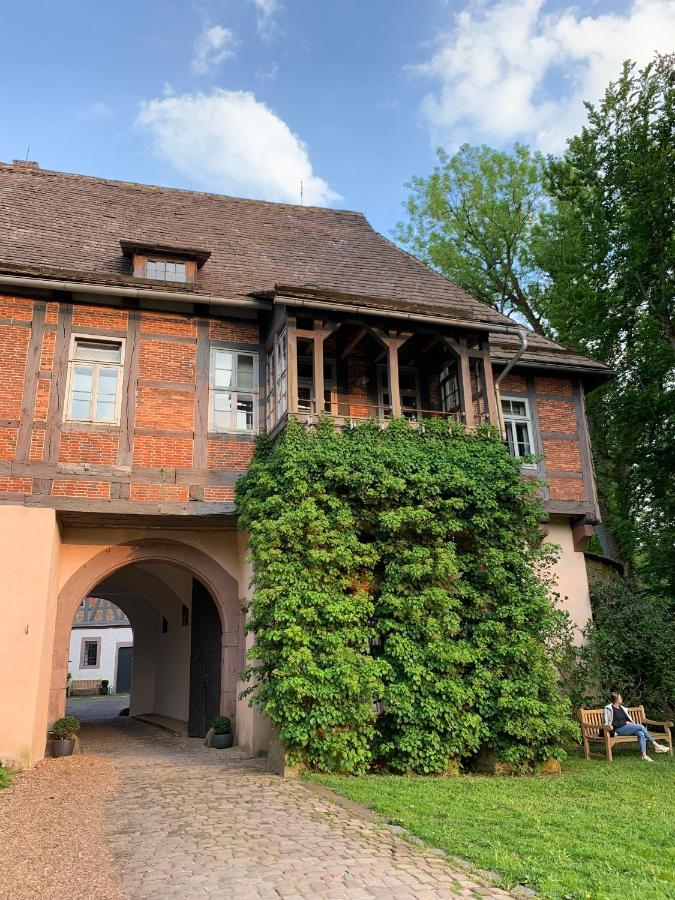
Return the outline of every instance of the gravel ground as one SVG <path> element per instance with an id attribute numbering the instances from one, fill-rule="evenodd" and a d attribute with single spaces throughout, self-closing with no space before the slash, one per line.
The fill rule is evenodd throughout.
<path id="1" fill-rule="evenodd" d="M 28 772 L 14 776 L 10 787 L 0 792 L 0 900 L 111 900 L 122 900 L 125 896 L 114 880 L 107 840 L 104 836 L 104 806 L 106 797 L 115 790 L 117 783 L 116 767 L 109 760 L 99 757 L 78 755 L 60 759 L 46 759 Z"/>

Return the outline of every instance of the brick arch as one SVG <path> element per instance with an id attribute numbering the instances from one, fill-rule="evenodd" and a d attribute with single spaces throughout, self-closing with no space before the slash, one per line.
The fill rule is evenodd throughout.
<path id="1" fill-rule="evenodd" d="M 240 656 L 240 621 L 238 581 L 208 554 L 193 546 L 179 541 L 148 538 L 130 541 L 108 547 L 96 554 L 71 575 L 58 593 L 49 702 L 49 723 L 64 714 L 70 635 L 75 612 L 82 599 L 90 594 L 99 583 L 125 567 L 142 562 L 161 562 L 187 570 L 208 589 L 221 619 L 223 639 L 221 703 L 221 710 L 228 715 L 234 715 L 236 706 L 236 685 Z"/>

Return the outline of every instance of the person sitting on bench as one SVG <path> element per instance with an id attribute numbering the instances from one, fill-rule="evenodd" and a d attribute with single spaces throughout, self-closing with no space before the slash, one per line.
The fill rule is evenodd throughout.
<path id="1" fill-rule="evenodd" d="M 646 761 L 653 762 L 647 753 L 647 743 L 648 741 L 656 752 L 667 753 L 670 749 L 656 742 L 645 725 L 635 723 L 631 718 L 627 710 L 623 705 L 623 699 L 620 693 L 613 691 L 610 695 L 610 702 L 604 708 L 606 726 L 611 726 L 613 733 L 622 736 L 636 736 L 638 740 L 642 759 Z"/>

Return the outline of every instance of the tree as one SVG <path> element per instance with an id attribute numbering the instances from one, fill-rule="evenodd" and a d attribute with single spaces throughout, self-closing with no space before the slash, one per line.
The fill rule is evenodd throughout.
<path id="1" fill-rule="evenodd" d="M 616 369 L 617 378 L 590 398 L 589 408 L 601 494 L 608 511 L 608 522 L 623 555 L 661 592 L 674 592 L 672 547 L 675 539 L 675 493 L 672 476 L 675 464 L 675 55 L 659 56 L 641 72 L 627 61 L 620 78 L 610 85 L 598 106 L 588 105 L 588 125 L 571 140 L 563 159 L 549 163 L 548 187 L 554 202 L 535 229 L 533 244 L 536 259 L 550 279 L 538 310 L 551 324 L 562 341 L 602 359 Z"/>
<path id="2" fill-rule="evenodd" d="M 397 240 L 412 252 L 477 298 L 507 314 L 522 318 L 539 334 L 545 333 L 541 315 L 542 273 L 535 261 L 532 246 L 534 230 L 547 203 L 542 184 L 545 165 L 544 156 L 516 143 L 513 153 L 505 153 L 485 146 L 475 147 L 465 145 L 452 157 L 439 148 L 437 152 L 439 164 L 428 178 L 415 177 L 406 186 L 412 190 L 406 204 L 409 222 L 397 224 L 394 234 Z"/>

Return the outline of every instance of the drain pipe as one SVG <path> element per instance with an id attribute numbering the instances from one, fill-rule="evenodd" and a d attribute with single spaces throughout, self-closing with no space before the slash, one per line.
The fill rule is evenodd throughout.
<path id="1" fill-rule="evenodd" d="M 499 386 L 506 376 L 522 357 L 527 348 L 528 342 L 528 331 L 525 329 L 518 329 L 518 334 L 520 345 L 516 355 L 512 358 L 494 381 L 494 388 L 499 426 L 501 434 L 505 438 L 506 434 L 502 408 L 500 397 L 500 390 Z"/>

